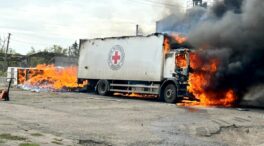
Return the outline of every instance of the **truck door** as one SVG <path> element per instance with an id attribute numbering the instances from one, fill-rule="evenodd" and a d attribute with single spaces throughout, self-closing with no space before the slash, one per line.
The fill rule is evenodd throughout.
<path id="1" fill-rule="evenodd" d="M 175 73 L 175 53 L 171 53 L 173 52 L 166 54 L 165 58 L 164 69 L 164 78 L 172 78 L 174 73 Z"/>
<path id="2" fill-rule="evenodd" d="M 180 51 L 176 53 L 175 58 L 175 62 L 176 68 L 175 66 L 176 70 L 175 68 L 176 73 L 178 76 L 180 81 L 187 81 L 188 79 L 189 69 L 190 63 L 189 56 L 189 52 L 187 51 Z"/>

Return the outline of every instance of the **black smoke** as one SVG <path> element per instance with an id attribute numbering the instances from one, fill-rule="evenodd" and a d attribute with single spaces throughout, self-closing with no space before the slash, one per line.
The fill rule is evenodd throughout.
<path id="1" fill-rule="evenodd" d="M 215 16 L 219 17 L 223 17 L 224 14 L 229 11 L 233 11 L 235 13 L 241 13 L 242 3 L 243 5 L 243 0 L 223 0 L 225 1 L 216 2 L 218 3 L 214 4 L 213 8 L 211 9 L 215 15 Z"/>
<path id="2" fill-rule="evenodd" d="M 180 32 L 181 34 L 185 34 L 189 33 L 192 28 L 196 26 L 198 22 L 199 22 L 206 12 L 206 9 L 205 9 L 201 7 L 197 7 L 187 11 L 189 12 L 185 14 L 187 15 L 183 15 L 181 12 L 177 11 L 168 16 L 157 22 L 157 32 L 170 33 L 176 32 Z"/>
<path id="3" fill-rule="evenodd" d="M 234 89 L 237 94 L 237 96 L 241 98 L 256 87 L 262 86 L 264 83 L 264 12 L 263 14 L 264 6 L 264 0 L 225 0 L 218 3 L 209 10 L 208 9 L 207 15 L 211 17 L 201 22 L 190 31 L 188 35 L 190 43 L 197 48 L 205 47 L 203 57 L 208 58 L 216 58 L 220 59 L 220 64 L 219 69 L 210 86 L 209 87 L 214 90 L 225 90 L 229 88 Z"/>
<path id="4" fill-rule="evenodd" d="M 216 3 L 211 7 L 207 9 L 203 8 L 196 8 L 187 11 L 187 14 L 178 15 L 172 15 L 158 22 L 158 32 L 170 32 L 183 33 L 187 35 L 191 44 L 195 48 L 203 48 L 203 51 L 199 53 L 205 64 L 212 58 L 218 58 L 220 62 L 218 70 L 207 88 L 208 90 L 219 91 L 225 91 L 232 88 L 236 93 L 236 94 L 240 100 L 245 96 L 256 94 L 259 97 L 264 98 L 264 94 L 260 96 L 260 93 L 264 93 L 264 45 L 264 0 L 223 0 Z"/>

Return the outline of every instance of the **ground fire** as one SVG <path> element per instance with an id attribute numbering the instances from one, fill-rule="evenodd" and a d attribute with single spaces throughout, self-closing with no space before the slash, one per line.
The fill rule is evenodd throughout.
<path id="1" fill-rule="evenodd" d="M 56 67 L 53 65 L 49 65 L 41 64 L 34 67 L 36 68 L 20 69 L 18 71 L 18 83 L 22 85 L 23 88 L 36 89 L 42 89 L 55 91 L 70 90 L 68 91 L 78 88 L 84 87 L 87 83 L 88 82 L 84 82 L 81 84 L 77 84 L 77 67 L 73 66 L 69 67 Z"/>

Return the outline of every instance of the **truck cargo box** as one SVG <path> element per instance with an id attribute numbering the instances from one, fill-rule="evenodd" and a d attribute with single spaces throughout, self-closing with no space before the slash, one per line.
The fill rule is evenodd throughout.
<path id="1" fill-rule="evenodd" d="M 119 80 L 148 81 L 161 81 L 163 78 L 163 68 L 164 56 L 163 49 L 164 35 L 160 34 L 154 34 L 147 36 L 138 36 L 128 37 L 110 38 L 101 39 L 83 40 L 80 41 L 80 54 L 79 58 L 78 79 L 96 79 Z"/>

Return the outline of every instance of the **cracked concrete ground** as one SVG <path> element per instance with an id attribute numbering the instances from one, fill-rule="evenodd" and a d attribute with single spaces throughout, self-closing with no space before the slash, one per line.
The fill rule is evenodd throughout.
<path id="1" fill-rule="evenodd" d="M 46 92 L 38 93 L 26 91 L 15 90 L 13 89 L 10 94 L 11 98 L 10 102 L 0 101 L 0 146 L 11 146 L 18 145 L 22 143 L 33 143 L 46 146 L 55 145 L 98 145 L 102 146 L 109 145 L 197 145 L 220 145 L 218 146 L 227 145 L 264 145 L 264 111 L 259 109 L 239 110 L 235 108 L 195 107 L 182 107 L 171 104 L 161 103 L 154 100 L 147 100 L 119 97 L 105 97 L 84 93 L 50 93 Z M 9 140 L 1 137 L 1 134 L 8 134 L 25 138 L 25 140 Z"/>

